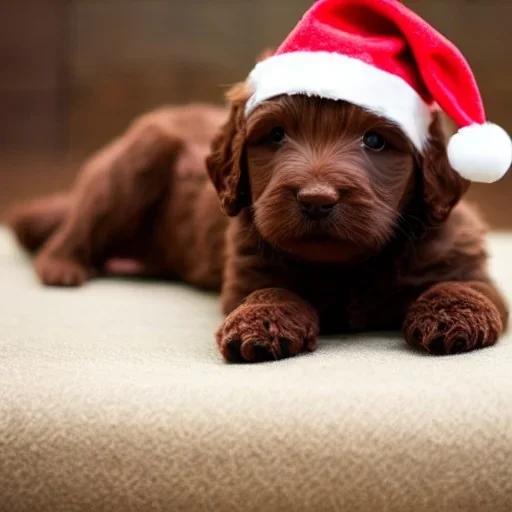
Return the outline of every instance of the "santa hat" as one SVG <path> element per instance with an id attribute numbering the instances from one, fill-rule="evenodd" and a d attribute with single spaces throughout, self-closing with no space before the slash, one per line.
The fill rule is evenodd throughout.
<path id="1" fill-rule="evenodd" d="M 512 143 L 506 132 L 498 126 L 487 122 L 481 96 L 469 65 L 458 49 L 417 15 L 396 0 L 319 0 L 305 15 L 274 55 L 256 65 L 250 74 L 248 82 L 252 93 L 246 107 L 247 115 L 264 101 L 279 95 L 305 94 L 335 100 L 344 100 L 367 109 L 392 121 L 400 126 L 418 150 L 422 151 L 428 142 L 429 128 L 435 109 L 441 109 L 457 124 L 459 131 L 449 140 L 448 155 L 451 166 L 463 177 L 473 181 L 495 182 L 506 173 L 512 162 Z"/>

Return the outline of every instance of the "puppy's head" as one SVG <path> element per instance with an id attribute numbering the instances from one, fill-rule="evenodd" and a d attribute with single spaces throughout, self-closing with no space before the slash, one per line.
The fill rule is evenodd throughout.
<path id="1" fill-rule="evenodd" d="M 224 211 L 233 217 L 246 207 L 251 209 L 255 227 L 266 242 L 299 258 L 312 261 L 349 261 L 380 250 L 399 233 L 407 230 L 408 217 L 427 225 L 442 223 L 467 188 L 468 182 L 459 177 L 449 166 L 439 120 L 435 119 L 430 128 L 430 141 L 421 156 L 399 127 L 380 117 L 352 104 L 301 95 L 281 96 L 265 101 L 247 117 L 244 112 L 248 94 L 244 85 L 237 85 L 230 93 L 231 115 L 214 140 L 207 165 L 212 180 L 217 189 Z"/>

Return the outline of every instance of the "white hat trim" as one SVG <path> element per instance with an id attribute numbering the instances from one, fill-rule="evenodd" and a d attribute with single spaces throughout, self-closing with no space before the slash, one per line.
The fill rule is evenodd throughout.
<path id="1" fill-rule="evenodd" d="M 428 140 L 429 129 L 432 119 L 432 109 L 410 85 L 401 78 L 357 59 L 335 53 L 299 51 L 273 56 L 257 64 L 248 77 L 248 82 L 252 95 L 246 105 L 246 116 L 264 101 L 283 94 L 289 95 L 302 94 L 336 100 L 343 100 L 364 108 L 397 124 L 405 133 L 420 152 L 424 148 Z"/>

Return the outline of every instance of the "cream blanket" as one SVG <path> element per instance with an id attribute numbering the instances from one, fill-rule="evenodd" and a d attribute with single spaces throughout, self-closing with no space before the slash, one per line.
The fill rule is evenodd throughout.
<path id="1" fill-rule="evenodd" d="M 323 341 L 316 353 L 280 362 L 249 366 L 224 365 L 214 345 L 213 333 L 221 319 L 215 297 L 174 284 L 100 279 L 79 290 L 44 289 L 38 285 L 27 260 L 3 230 L 0 234 L 0 510 L 9 512 L 248 511 L 502 512 L 512 512 L 512 337 L 505 338 L 497 347 L 461 356 L 436 358 L 411 351 L 398 336 L 337 337 Z M 512 235 L 494 235 L 491 240 L 492 268 L 499 284 L 512 300 Z"/>

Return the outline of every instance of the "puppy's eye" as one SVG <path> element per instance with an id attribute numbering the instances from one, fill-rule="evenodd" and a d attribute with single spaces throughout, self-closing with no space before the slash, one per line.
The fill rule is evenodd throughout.
<path id="1" fill-rule="evenodd" d="M 363 137 L 363 144 L 365 148 L 378 152 L 383 150 L 386 146 L 386 141 L 382 136 L 375 132 L 370 131 L 365 133 Z"/>
<path id="2" fill-rule="evenodd" d="M 270 142 L 274 144 L 282 144 L 286 137 L 285 129 L 279 126 L 276 126 L 270 131 L 269 136 Z"/>

